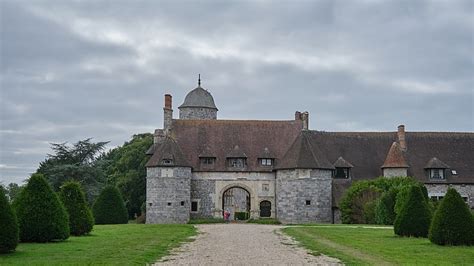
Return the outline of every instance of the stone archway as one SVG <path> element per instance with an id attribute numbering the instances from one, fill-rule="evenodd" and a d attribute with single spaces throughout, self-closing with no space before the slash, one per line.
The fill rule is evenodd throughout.
<path id="1" fill-rule="evenodd" d="M 246 189 L 240 186 L 235 185 L 225 189 L 222 195 L 222 208 L 223 214 L 226 210 L 230 212 L 230 220 L 246 220 L 250 218 L 251 204 L 251 196 L 250 192 Z"/>

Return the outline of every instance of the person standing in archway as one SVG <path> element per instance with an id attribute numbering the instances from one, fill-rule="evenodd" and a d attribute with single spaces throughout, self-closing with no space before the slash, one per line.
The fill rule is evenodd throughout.
<path id="1" fill-rule="evenodd" d="M 229 221 L 230 213 L 227 209 L 224 211 L 224 219 L 227 224 Z"/>

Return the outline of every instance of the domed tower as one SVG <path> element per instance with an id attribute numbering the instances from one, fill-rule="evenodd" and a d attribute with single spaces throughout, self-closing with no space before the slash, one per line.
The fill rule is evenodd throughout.
<path id="1" fill-rule="evenodd" d="M 201 87 L 201 82 L 199 76 L 198 83 L 198 87 L 188 93 L 182 105 L 178 107 L 179 111 L 179 119 L 196 120 L 208 120 L 217 119 L 217 112 L 218 110 L 214 102 L 212 95 L 206 90 Z"/>

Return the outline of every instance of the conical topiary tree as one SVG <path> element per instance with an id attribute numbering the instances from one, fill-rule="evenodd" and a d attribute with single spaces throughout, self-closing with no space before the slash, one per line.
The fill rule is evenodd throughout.
<path id="1" fill-rule="evenodd" d="M 439 205 L 436 211 L 432 221 L 429 233 L 429 238 L 431 242 L 440 245 L 474 245 L 474 219 L 467 205 L 457 191 L 453 188 L 449 188 L 445 196 Z"/>
<path id="2" fill-rule="evenodd" d="M 11 207 L 7 199 L 3 190 L 0 190 L 0 253 L 4 253 L 15 250 L 16 246 L 18 245 L 19 237 L 19 230 L 16 216 Z"/>
<path id="3" fill-rule="evenodd" d="M 394 228 L 395 234 L 402 236 L 427 237 L 431 219 L 431 214 L 429 206 L 425 197 L 420 187 L 418 186 L 411 186 L 408 191 L 408 194 L 406 200 L 401 207 L 400 211 L 397 215 L 394 224 Z"/>
<path id="4" fill-rule="evenodd" d="M 63 240 L 69 238 L 69 222 L 68 215 L 64 207 L 57 194 L 53 192 L 52 188 L 41 174 L 33 174 L 30 178 L 26 186 L 21 193 L 17 203 L 15 205 L 19 223 L 20 231 L 20 238 L 22 242 L 46 242 L 54 240 Z"/>
<path id="5" fill-rule="evenodd" d="M 79 183 L 74 181 L 70 182 L 66 182 L 61 188 L 60 197 L 69 215 L 69 222 L 70 234 L 77 236 L 88 234 L 92 230 L 94 223 L 94 219 L 91 211 L 86 202 L 84 193 Z"/>
<path id="6" fill-rule="evenodd" d="M 121 195 L 117 188 L 112 186 L 106 186 L 102 191 L 95 202 L 93 206 L 93 212 L 96 224 L 124 224 L 128 222 L 128 213 Z"/>

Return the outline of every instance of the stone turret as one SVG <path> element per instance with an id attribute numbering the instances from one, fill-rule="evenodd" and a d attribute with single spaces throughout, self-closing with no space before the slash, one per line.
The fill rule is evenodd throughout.
<path id="1" fill-rule="evenodd" d="M 217 119 L 217 112 L 218 110 L 214 102 L 212 95 L 206 90 L 201 87 L 201 82 L 199 77 L 198 87 L 188 93 L 185 98 L 184 103 L 177 108 L 180 110 L 179 115 L 179 119 L 196 120 L 213 120 Z"/>
<path id="2" fill-rule="evenodd" d="M 156 146 L 153 154 L 146 165 L 147 170 L 146 201 L 146 223 L 151 224 L 176 223 L 187 223 L 190 217 L 191 177 L 191 168 L 181 150 L 175 140 L 168 136 L 164 136 Z"/>

